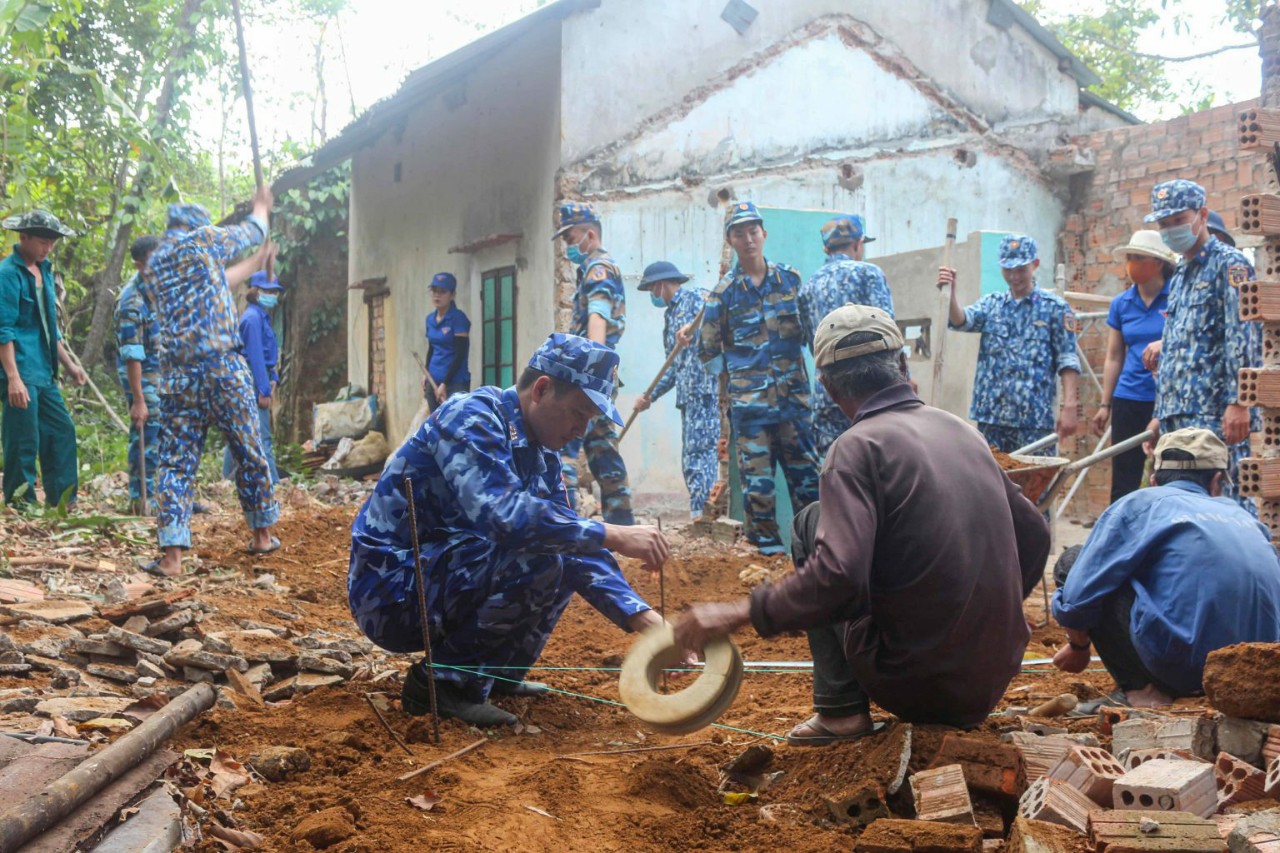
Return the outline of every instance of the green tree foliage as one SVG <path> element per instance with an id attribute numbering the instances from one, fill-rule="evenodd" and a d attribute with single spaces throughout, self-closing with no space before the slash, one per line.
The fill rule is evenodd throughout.
<path id="1" fill-rule="evenodd" d="M 1213 100 L 1212 89 L 1194 80 L 1189 91 L 1171 86 L 1168 71 L 1180 62 L 1197 58 L 1157 55 L 1138 50 L 1139 39 L 1159 26 L 1177 34 L 1190 32 L 1189 12 L 1202 13 L 1209 4 L 1201 0 L 1108 0 L 1105 11 L 1096 15 L 1071 13 L 1053 18 L 1047 13 L 1045 0 L 1020 0 L 1019 5 L 1035 16 L 1103 80 L 1092 91 L 1122 108 L 1131 109 L 1146 104 L 1178 103 L 1187 112 L 1209 107 Z M 1250 36 L 1263 0 L 1227 0 L 1214 3 L 1220 11 L 1220 20 L 1245 36 Z M 1252 47 L 1252 41 L 1243 37 L 1239 44 Z"/>

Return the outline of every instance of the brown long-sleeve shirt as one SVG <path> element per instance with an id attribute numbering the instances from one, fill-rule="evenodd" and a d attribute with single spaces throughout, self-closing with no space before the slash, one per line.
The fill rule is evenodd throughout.
<path id="1" fill-rule="evenodd" d="M 758 588 L 751 598 L 751 622 L 762 636 L 845 621 L 845 651 L 855 675 L 874 703 L 907 721 L 975 726 L 988 716 L 1019 669 L 1029 635 L 1021 604 L 1040 576 L 1049 553 L 1049 532 L 1044 519 L 999 468 L 978 431 L 953 415 L 924 405 L 905 383 L 875 394 L 862 405 L 851 428 L 832 445 L 820 478 L 820 517 L 813 554 L 783 582 Z"/>

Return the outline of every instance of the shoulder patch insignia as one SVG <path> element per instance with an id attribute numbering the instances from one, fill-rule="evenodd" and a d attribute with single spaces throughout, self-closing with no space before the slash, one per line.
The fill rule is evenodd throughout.
<path id="1" fill-rule="evenodd" d="M 518 440 L 518 434 L 516 428 L 514 424 L 508 423 L 508 429 L 509 439 L 512 441 Z"/>
<path id="2" fill-rule="evenodd" d="M 1229 282 L 1232 287 L 1239 288 L 1241 285 L 1249 280 L 1249 268 L 1244 265 L 1233 265 L 1228 267 L 1227 273 Z"/>
<path id="3" fill-rule="evenodd" d="M 1068 331 L 1073 333 L 1077 333 L 1078 329 L 1074 313 L 1069 311 L 1064 314 L 1063 321 L 1064 328 Z"/>
<path id="4" fill-rule="evenodd" d="M 604 264 L 596 264 L 590 268 L 585 279 L 590 282 L 602 281 L 606 280 L 610 277 L 608 267 Z"/>

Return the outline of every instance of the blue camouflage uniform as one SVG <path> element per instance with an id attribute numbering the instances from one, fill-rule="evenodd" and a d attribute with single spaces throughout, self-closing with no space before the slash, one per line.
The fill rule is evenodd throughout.
<path id="1" fill-rule="evenodd" d="M 755 285 L 736 263 L 707 299 L 699 348 L 700 359 L 713 367 L 721 356 L 727 373 L 731 423 L 736 436 L 736 446 L 743 487 L 747 539 L 765 554 L 784 553 L 775 514 L 774 468 L 781 463 L 794 506 L 803 507 L 818 499 L 818 459 L 811 435 L 810 383 L 803 357 L 804 336 L 797 296 L 801 281 L 795 269 L 784 264 L 768 263 L 763 282 Z M 753 203 L 738 203 L 726 223 L 726 235 L 734 224 L 763 221 Z"/>
<path id="2" fill-rule="evenodd" d="M 1254 267 L 1241 252 L 1211 235 L 1190 262 L 1183 257 L 1171 279 L 1159 366 L 1156 373 L 1157 393 L 1154 415 L 1163 433 L 1191 427 L 1211 430 L 1221 439 L 1225 408 L 1237 401 L 1239 369 L 1261 365 L 1261 327 L 1257 322 L 1240 320 L 1238 290 L 1240 283 L 1256 279 Z M 1204 190 L 1192 181 L 1178 180 L 1158 184 L 1152 191 L 1153 212 L 1145 218 L 1150 223 L 1186 210 L 1198 210 L 1206 204 Z M 1235 483 L 1239 460 L 1250 455 L 1248 438 L 1229 447 L 1229 483 L 1224 483 L 1223 492 L 1256 517 L 1256 502 L 1239 494 Z M 1261 428 L 1260 412 L 1250 410 L 1250 427 L 1255 431 Z"/>
<path id="3" fill-rule="evenodd" d="M 602 516 L 606 522 L 627 525 L 634 524 L 629 483 L 625 464 L 620 453 L 618 431 L 609 418 L 601 416 L 591 422 L 584 437 L 562 448 L 566 484 L 572 504 L 576 509 L 578 481 L 576 462 L 585 448 L 588 467 L 600 487 Z M 598 315 L 606 321 L 606 345 L 615 350 L 626 327 L 626 307 L 622 273 L 604 249 L 597 249 L 578 260 L 573 308 L 571 333 L 586 338 L 590 315 Z M 560 237 L 575 225 L 600 222 L 590 205 L 567 201 L 560 206 L 559 215 L 560 224 L 552 239 Z"/>
<path id="4" fill-rule="evenodd" d="M 374 490 L 353 521 L 348 591 L 350 608 L 358 627 L 379 646 L 397 653 L 423 650 L 414 557 L 404 480 L 412 480 L 436 679 L 459 683 L 474 702 L 485 702 L 496 676 L 518 682 L 536 661 L 574 591 L 623 629 L 634 614 L 650 609 L 626 581 L 611 553 L 603 548 L 604 524 L 580 518 L 568 503 L 558 454 L 534 443 L 526 431 L 517 390 L 489 386 L 449 398 L 389 460 Z M 529 366 L 578 385 L 616 422 L 612 400 L 618 357 L 613 351 L 579 337 L 554 333 L 529 361 Z"/>
<path id="5" fill-rule="evenodd" d="M 158 320 L 139 291 L 141 276 L 136 273 L 122 288 L 117 300 L 114 316 L 117 347 L 117 374 L 123 390 L 127 407 L 132 407 L 134 399 L 127 373 L 128 362 L 140 362 L 143 400 L 148 408 L 148 418 L 141 433 L 136 424 L 130 423 L 128 455 L 130 500 L 138 501 L 141 497 L 141 463 L 145 460 L 146 490 L 150 500 L 156 495 L 156 477 L 159 466 L 160 452 L 161 418 L 159 390 L 160 368 L 157 344 L 160 332 Z"/>
<path id="6" fill-rule="evenodd" d="M 719 440 L 720 426 L 717 378 L 704 370 L 697 355 L 701 330 L 695 330 L 693 343 L 682 350 L 652 392 L 651 400 L 656 401 L 674 388 L 676 393 L 676 405 L 682 418 L 682 470 L 689 494 L 691 517 L 695 520 L 701 518 L 713 487 L 718 477 L 717 445 Z M 676 346 L 676 334 L 679 329 L 694 322 L 706 301 L 706 290 L 682 287 L 674 293 L 665 310 L 663 336 L 664 350 L 669 355 Z M 676 277 L 664 274 L 664 278 L 649 280 L 649 272 L 656 264 L 646 270 L 646 280 L 641 283 L 640 290 L 648 290 L 656 281 L 667 280 L 687 281 L 688 277 L 676 272 Z"/>
<path id="7" fill-rule="evenodd" d="M 821 320 L 830 312 L 847 304 L 853 304 L 877 307 L 894 317 L 893 299 L 882 270 L 874 264 L 855 260 L 838 249 L 864 238 L 865 226 L 861 216 L 843 215 L 830 220 L 821 230 L 824 246 L 829 252 L 827 262 L 800 287 L 798 301 L 805 340 L 812 352 L 815 332 Z M 819 459 L 824 459 L 832 443 L 851 426 L 851 421 L 835 403 L 820 382 L 815 380 L 812 404 L 813 438 Z"/>
<path id="8" fill-rule="evenodd" d="M 261 448 L 253 379 L 242 355 L 237 350 L 240 344 L 235 303 L 225 277 L 225 264 L 266 239 L 266 224 L 254 215 L 231 227 L 212 227 L 207 211 L 197 205 L 176 204 L 169 207 L 169 230 L 150 258 L 139 288 L 160 321 L 159 351 L 162 374 L 160 393 L 163 420 L 157 494 L 158 541 L 161 547 L 191 547 L 190 521 L 196 472 L 209 426 L 220 428 L 237 463 L 236 490 L 247 524 L 255 530 L 275 525 L 280 511 L 273 498 L 269 466 Z"/>
<path id="9" fill-rule="evenodd" d="M 1007 453 L 1036 441 L 1055 430 L 1054 402 L 1058 375 L 1067 370 L 1079 371 L 1074 314 L 1065 299 L 1034 286 L 1029 295 L 1018 301 L 1009 291 L 989 294 L 965 309 L 965 322 L 959 326 L 949 324 L 949 329 L 982 334 L 970 416 L 988 443 Z M 1001 266 L 1007 270 L 1024 266 L 1037 259 L 1035 242 L 1028 236 L 1008 235 L 1001 240 L 999 254 Z M 1056 453 L 1056 444 L 1040 451 L 1048 456 Z"/>
<path id="10" fill-rule="evenodd" d="M 274 385 L 279 382 L 279 349 L 270 311 L 258 302 L 249 302 L 240 318 L 239 329 L 241 343 L 239 351 L 249 367 L 257 397 L 273 397 Z M 272 484 L 278 483 L 280 479 L 275 459 L 271 420 L 272 408 L 259 406 L 255 398 L 261 448 L 267 460 Z M 265 270 L 252 273 L 248 287 L 261 289 L 263 295 L 273 299 L 284 289 L 276 277 L 269 279 Z M 228 445 L 223 454 L 223 478 L 234 481 L 238 469 Z"/>

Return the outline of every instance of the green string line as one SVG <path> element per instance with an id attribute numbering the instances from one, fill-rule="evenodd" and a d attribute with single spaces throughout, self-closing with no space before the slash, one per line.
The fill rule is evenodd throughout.
<path id="1" fill-rule="evenodd" d="M 513 679 L 463 667 L 432 663 L 432 668 L 448 669 L 483 678 L 488 678 L 516 684 L 521 683 L 521 679 Z M 548 685 L 547 692 L 555 693 L 611 706 L 625 708 L 624 704 L 619 702 L 556 688 Z M 711 723 L 712 727 L 744 734 L 760 738 L 786 741 L 785 737 L 772 734 L 759 732 L 718 723 Z M 493 667 L 493 669 L 523 669 L 519 667 Z"/>
<path id="2" fill-rule="evenodd" d="M 581 667 L 559 666 L 535 666 L 530 667 L 512 666 L 487 666 L 484 671 L 513 670 L 551 672 L 620 672 L 622 667 Z M 758 674 L 795 674 L 812 675 L 812 669 L 791 668 L 777 669 L 746 668 L 743 675 Z M 672 667 L 663 671 L 671 673 L 702 673 L 704 668 L 680 668 Z M 1022 669 L 1020 673 L 1045 675 L 1055 673 L 1055 669 Z M 1105 668 L 1090 668 L 1082 672 L 1105 672 Z M 436 665 L 444 669 L 446 665 Z"/>

